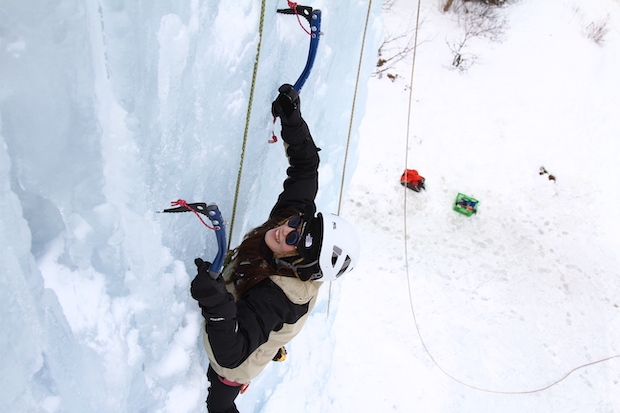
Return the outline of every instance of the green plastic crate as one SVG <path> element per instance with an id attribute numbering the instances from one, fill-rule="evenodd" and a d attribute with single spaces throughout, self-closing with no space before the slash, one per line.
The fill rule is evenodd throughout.
<path id="1" fill-rule="evenodd" d="M 476 199 L 468 196 L 461 193 L 459 193 L 456 198 L 454 204 L 453 209 L 458 212 L 466 216 L 470 216 L 476 213 L 479 203 L 480 202 Z"/>

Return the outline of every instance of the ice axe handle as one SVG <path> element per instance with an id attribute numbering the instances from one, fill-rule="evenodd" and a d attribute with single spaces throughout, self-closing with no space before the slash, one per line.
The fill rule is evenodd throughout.
<path id="1" fill-rule="evenodd" d="M 223 263 L 226 253 L 226 236 L 225 227 L 222 215 L 219 208 L 216 204 L 207 205 L 207 216 L 211 221 L 214 227 L 218 246 L 218 251 L 210 269 L 210 274 L 213 279 L 217 279 L 222 269 Z"/>

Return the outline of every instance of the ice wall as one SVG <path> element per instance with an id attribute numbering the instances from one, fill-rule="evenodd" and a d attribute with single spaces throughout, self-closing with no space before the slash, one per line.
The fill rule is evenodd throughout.
<path id="1" fill-rule="evenodd" d="M 0 278 L 1 360 L 0 407 L 1 411 L 97 412 L 142 411 L 201 411 L 206 393 L 205 362 L 200 340 L 201 318 L 188 292 L 193 257 L 215 255 L 214 237 L 192 216 L 156 214 L 174 200 L 217 202 L 226 216 L 232 210 L 256 52 L 261 9 L 258 1 L 96 1 L 80 3 L 67 0 L 28 2 L 13 0 L 0 3 Z M 312 6 L 323 9 L 323 36 L 313 71 L 302 92 L 302 110 L 322 150 L 320 209 L 336 212 L 354 89 L 368 2 L 352 1 L 314 1 Z M 263 221 L 280 191 L 286 165 L 281 144 L 268 145 L 271 129 L 270 104 L 280 83 L 294 83 L 305 64 L 308 40 L 295 18 L 274 13 L 287 2 L 270 0 L 265 3 L 264 31 L 243 167 L 233 242 L 238 242 L 244 232 Z M 347 181 L 355 166 L 357 129 L 363 114 L 367 80 L 374 64 L 378 45 L 380 3 L 375 1 L 372 11 L 354 122 Z"/>

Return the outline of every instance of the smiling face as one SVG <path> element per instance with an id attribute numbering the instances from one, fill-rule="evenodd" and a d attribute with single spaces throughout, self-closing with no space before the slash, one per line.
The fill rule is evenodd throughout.
<path id="1" fill-rule="evenodd" d="M 288 254 L 296 251 L 296 247 L 294 245 L 290 245 L 286 244 L 286 238 L 289 233 L 296 230 L 296 228 L 292 228 L 288 225 L 288 221 L 282 225 L 272 229 L 268 230 L 265 234 L 265 241 L 267 245 L 271 250 L 275 254 Z"/>

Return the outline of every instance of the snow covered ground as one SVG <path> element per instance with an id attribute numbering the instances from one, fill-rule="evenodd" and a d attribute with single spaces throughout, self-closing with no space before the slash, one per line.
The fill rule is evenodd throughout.
<path id="1" fill-rule="evenodd" d="M 620 412 L 620 358 L 580 369 L 546 391 L 524 394 L 502 394 L 534 391 L 552 384 L 577 367 L 620 354 L 619 204 L 620 106 L 620 3 L 616 0 L 514 0 L 498 11 L 507 22 L 501 43 L 475 37 L 467 42 L 465 58 L 478 58 L 465 72 L 453 69 L 450 46 L 464 34 L 455 13 L 442 13 L 443 2 L 423 0 L 408 138 L 407 129 L 411 59 L 395 67 L 396 80 L 369 78 L 382 33 L 379 2 L 373 1 L 354 123 L 341 214 L 359 225 L 364 252 L 360 269 L 339 282 L 323 288 L 321 300 L 303 332 L 290 344 L 288 361 L 271 365 L 238 400 L 241 412 Z M 11 0 L 0 3 L 0 347 L 0 410 L 10 412 L 204 412 L 206 362 L 200 336 L 201 317 L 188 291 L 194 257 L 215 255 L 215 240 L 192 215 L 171 216 L 154 213 L 175 200 L 217 202 L 226 216 L 232 210 L 258 37 L 259 1 L 190 1 L 170 3 L 95 1 L 22 2 Z M 302 110 L 322 151 L 320 209 L 336 212 L 367 2 L 315 0 L 312 5 L 323 10 L 323 33 L 315 67 L 302 92 Z M 283 0 L 268 0 L 233 242 L 266 217 L 280 189 L 286 166 L 281 146 L 266 144 L 271 131 L 269 105 L 280 83 L 294 82 L 305 61 L 307 39 L 294 18 L 275 15 Z M 400 0 L 383 16 L 387 32 L 398 33 L 414 27 L 417 2 Z M 397 182 L 405 166 L 416 169 L 428 180 L 426 193 L 406 191 Z M 451 202 L 459 191 L 481 200 L 479 214 L 468 218 L 451 210 Z M 600 44 L 592 40 L 592 30 L 603 22 L 608 30 Z M 542 165 L 557 178 L 554 182 L 538 172 Z"/>
<path id="2" fill-rule="evenodd" d="M 620 82 L 616 71 L 620 64 L 620 2 L 521 1 L 510 4 L 501 11 L 509 22 L 502 43 L 478 40 L 467 50 L 479 59 L 465 74 L 445 68 L 452 62 L 447 43 L 458 33 L 452 20 L 428 2 L 423 2 L 413 94 L 412 120 L 407 167 L 417 169 L 427 180 L 427 192 L 420 194 L 402 189 L 396 181 L 405 163 L 409 68 L 401 65 L 397 82 L 373 79 L 360 143 L 361 159 L 349 191 L 344 215 L 354 217 L 363 230 L 365 252 L 361 270 L 342 281 L 334 331 L 336 344 L 328 395 L 334 399 L 329 411 L 482 412 L 620 412 L 620 362 L 619 358 L 578 371 L 548 390 L 530 394 L 495 394 L 466 387 L 446 375 L 475 387 L 499 392 L 526 392 L 546 387 L 578 366 L 620 354 L 620 282 L 618 229 L 620 130 Z M 479 215 L 468 218 L 450 210 L 451 203 L 459 191 L 481 200 Z M 609 32 L 600 46 L 584 35 L 584 26 L 608 17 Z M 389 25 L 400 18 L 402 27 L 416 10 L 412 8 L 385 18 Z M 555 183 L 539 173 L 541 165 L 557 177 Z"/>

